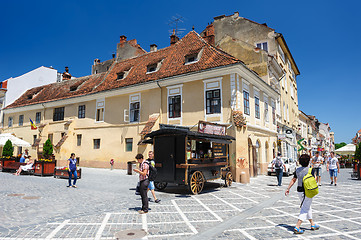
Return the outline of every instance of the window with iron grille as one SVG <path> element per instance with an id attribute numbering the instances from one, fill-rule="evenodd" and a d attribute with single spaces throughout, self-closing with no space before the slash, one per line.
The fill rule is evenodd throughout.
<path id="1" fill-rule="evenodd" d="M 255 97 L 255 117 L 259 119 L 260 119 L 260 113 L 259 98 L 257 97 Z"/>
<path id="2" fill-rule="evenodd" d="M 19 126 L 23 126 L 24 116 L 25 115 L 19 115 Z"/>
<path id="3" fill-rule="evenodd" d="M 221 102 L 220 89 L 215 89 L 217 90 L 212 90 L 206 91 L 206 113 L 209 114 L 221 113 Z"/>
<path id="4" fill-rule="evenodd" d="M 41 121 L 41 112 L 36 112 L 36 114 L 35 123 L 39 124 Z"/>
<path id="5" fill-rule="evenodd" d="M 139 116 L 140 112 L 139 113 L 140 106 L 140 102 L 132 102 L 134 103 L 130 103 L 130 122 L 138 122 L 140 118 Z"/>
<path id="6" fill-rule="evenodd" d="M 93 139 L 93 148 L 96 149 L 100 149 L 100 139 Z"/>
<path id="7" fill-rule="evenodd" d="M 250 111 L 249 100 L 249 93 L 247 91 L 243 91 L 244 101 L 244 114 L 249 115 L 250 115 Z"/>
<path id="8" fill-rule="evenodd" d="M 80 105 L 78 108 L 78 118 L 85 118 L 85 105 Z"/>
<path id="9" fill-rule="evenodd" d="M 181 95 L 178 95 L 174 96 L 170 96 L 168 101 L 169 107 L 169 118 L 176 118 L 181 117 Z"/>
<path id="10" fill-rule="evenodd" d="M 64 107 L 59 107 L 61 108 L 55 108 L 54 111 L 53 117 L 53 121 L 60 121 L 64 120 Z"/>

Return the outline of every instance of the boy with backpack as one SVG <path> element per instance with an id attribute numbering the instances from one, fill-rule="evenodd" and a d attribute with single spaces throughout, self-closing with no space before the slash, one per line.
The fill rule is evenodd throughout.
<path id="1" fill-rule="evenodd" d="M 150 180 L 148 187 L 148 192 L 150 190 L 153 196 L 155 203 L 159 203 L 161 200 L 156 197 L 154 188 L 155 190 L 154 182 L 156 175 L 156 170 L 155 166 L 154 157 L 153 151 L 149 151 L 148 153 L 148 157 L 147 161 L 149 165 L 149 182 Z"/>
<path id="2" fill-rule="evenodd" d="M 302 222 L 308 219 L 311 224 L 311 230 L 317 230 L 321 227 L 313 222 L 311 205 L 313 197 L 318 194 L 318 186 L 315 177 L 315 173 L 314 169 L 308 167 L 310 160 L 310 156 L 306 154 L 302 154 L 299 159 L 299 163 L 301 164 L 301 167 L 297 168 L 294 174 L 294 176 L 284 194 L 288 197 L 290 189 L 298 179 L 297 191 L 301 202 L 301 208 L 297 223 L 294 229 L 294 234 L 300 234 L 304 233 L 304 230 L 300 229 Z"/>
<path id="3" fill-rule="evenodd" d="M 284 170 L 285 166 L 281 158 L 281 153 L 278 153 L 276 158 L 272 161 L 272 167 L 276 168 L 275 169 L 278 182 L 278 186 L 282 186 L 283 168 Z"/>

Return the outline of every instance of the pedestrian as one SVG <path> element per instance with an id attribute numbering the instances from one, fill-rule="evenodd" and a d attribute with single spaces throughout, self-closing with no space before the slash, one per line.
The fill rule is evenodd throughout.
<path id="1" fill-rule="evenodd" d="M 110 170 L 113 170 L 114 160 L 115 159 L 111 159 L 110 162 L 110 167 L 111 165 Z"/>
<path id="2" fill-rule="evenodd" d="M 305 195 L 305 191 L 303 185 L 303 180 L 304 176 L 308 173 L 309 169 L 310 156 L 307 154 L 302 154 L 299 159 L 299 164 L 300 162 L 301 167 L 297 168 L 294 174 L 294 176 L 285 192 L 285 195 L 288 196 L 291 188 L 298 179 L 297 189 L 298 195 L 301 202 L 301 208 L 297 223 L 294 229 L 294 233 L 296 234 L 300 234 L 304 233 L 304 230 L 300 229 L 302 222 L 307 220 L 308 219 L 311 224 L 311 230 L 317 230 L 321 227 L 320 226 L 314 223 L 312 216 L 312 210 L 311 206 L 312 200 L 314 198 L 309 198 Z M 311 171 L 312 175 L 314 176 L 314 170 Z"/>
<path id="3" fill-rule="evenodd" d="M 149 181 L 148 191 L 150 190 L 153 196 L 155 203 L 159 203 L 161 200 L 156 198 L 155 192 L 155 188 L 154 181 Z M 148 153 L 148 157 L 147 162 L 150 164 L 154 167 L 155 167 L 154 155 L 153 151 L 149 151 Z"/>
<path id="4" fill-rule="evenodd" d="M 317 182 L 320 187 L 321 185 L 321 167 L 324 161 L 324 158 L 319 155 L 319 151 L 317 151 L 311 161 L 311 166 L 315 171 L 315 176 L 316 182 Z"/>
<path id="5" fill-rule="evenodd" d="M 141 210 L 137 211 L 141 214 L 149 213 L 148 212 L 148 202 L 147 191 L 149 183 L 148 177 L 149 171 L 149 166 L 144 158 L 142 154 L 137 154 L 136 157 L 135 157 L 140 165 L 139 164 L 139 169 L 134 169 L 134 172 L 140 173 L 139 174 L 140 187 L 139 188 L 142 201 L 142 206 Z"/>
<path id="6" fill-rule="evenodd" d="M 283 155 L 280 153 L 278 153 L 276 158 L 272 161 L 272 167 L 275 169 L 278 182 L 278 186 L 282 186 L 283 169 L 285 169 L 284 161 L 283 163 L 281 156 Z"/>
<path id="7" fill-rule="evenodd" d="M 334 152 L 331 152 L 330 154 L 330 158 L 327 162 L 327 171 L 329 171 L 331 181 L 331 185 L 337 186 L 337 176 L 340 171 L 340 167 L 338 159 L 335 157 Z"/>
<path id="8" fill-rule="evenodd" d="M 77 178 L 77 174 L 76 165 L 77 161 L 75 157 L 75 153 L 71 153 L 71 157 L 68 160 L 68 175 L 69 173 L 68 186 L 66 187 L 70 187 L 77 188 L 76 184 Z M 72 176 L 74 176 L 74 178 L 73 185 L 71 185 Z"/>
<path id="9" fill-rule="evenodd" d="M 19 161 L 21 162 L 19 163 L 24 163 L 25 161 L 25 159 L 29 158 L 28 149 L 25 149 L 24 153 L 22 153 L 22 154 Z"/>
<path id="10" fill-rule="evenodd" d="M 27 156 L 28 161 L 26 165 L 21 165 L 16 172 L 17 173 L 12 174 L 18 176 L 20 175 L 22 171 L 28 171 L 34 168 L 34 162 L 31 158 L 31 156 Z"/>

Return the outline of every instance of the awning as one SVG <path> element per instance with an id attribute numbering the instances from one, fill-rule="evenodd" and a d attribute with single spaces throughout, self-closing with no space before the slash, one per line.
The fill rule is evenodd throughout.
<path id="1" fill-rule="evenodd" d="M 341 155 L 352 155 L 354 154 L 356 150 L 356 146 L 353 144 L 347 144 L 347 145 L 336 150 L 334 152 Z"/>
<path id="2" fill-rule="evenodd" d="M 9 140 L 10 140 L 13 146 L 22 147 L 31 147 L 31 144 L 21 139 L 16 137 L 13 135 L 9 133 L 2 133 L 4 134 L 0 134 L 0 146 L 4 146 L 8 139 Z"/>

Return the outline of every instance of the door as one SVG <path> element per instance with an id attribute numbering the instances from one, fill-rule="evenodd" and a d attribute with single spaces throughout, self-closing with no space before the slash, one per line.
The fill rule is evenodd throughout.
<path id="1" fill-rule="evenodd" d="M 175 137 L 171 136 L 158 136 L 160 137 L 155 137 L 154 142 L 154 146 L 155 162 L 157 163 L 161 163 L 162 167 L 157 167 L 157 176 L 156 181 L 163 182 L 174 182 L 175 178 Z"/>
<path id="2" fill-rule="evenodd" d="M 256 177 L 258 174 L 258 163 L 257 154 L 256 147 L 254 146 L 252 146 L 253 163 L 253 177 Z"/>

